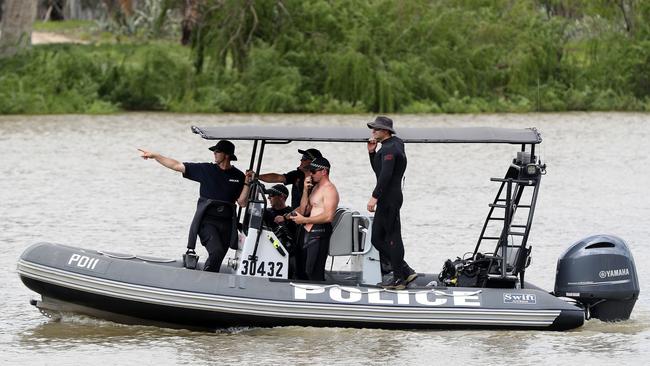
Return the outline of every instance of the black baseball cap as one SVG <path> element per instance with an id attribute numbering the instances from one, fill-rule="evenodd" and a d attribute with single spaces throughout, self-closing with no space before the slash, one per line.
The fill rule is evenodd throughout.
<path id="1" fill-rule="evenodd" d="M 322 157 L 322 155 L 320 151 L 314 148 L 310 148 L 305 150 L 298 149 L 298 153 L 302 154 L 302 160 L 312 160 L 312 161 L 317 158 Z"/>
<path id="2" fill-rule="evenodd" d="M 226 154 L 230 156 L 230 160 L 232 161 L 236 161 L 237 159 L 236 155 L 234 153 L 235 149 L 235 145 L 231 142 L 227 140 L 221 140 L 216 144 L 208 149 L 214 152 L 221 152 Z"/>
<path id="3" fill-rule="evenodd" d="M 269 196 L 279 195 L 281 194 L 287 196 L 289 195 L 289 192 L 285 185 L 281 184 L 277 184 L 268 189 L 266 189 L 266 194 L 271 195 Z"/>

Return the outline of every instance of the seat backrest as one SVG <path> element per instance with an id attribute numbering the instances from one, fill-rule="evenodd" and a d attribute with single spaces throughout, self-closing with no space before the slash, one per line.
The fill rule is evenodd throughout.
<path id="1" fill-rule="evenodd" d="M 355 238 L 358 238 L 358 224 L 354 224 L 359 220 L 354 219 L 355 212 L 349 210 L 344 208 L 338 208 L 335 215 L 332 234 L 330 238 L 329 255 L 334 256 L 340 256 L 349 255 L 354 251 L 359 250 L 354 246 Z"/>
<path id="2" fill-rule="evenodd" d="M 517 275 L 518 273 L 517 263 L 521 260 L 525 260 L 525 258 L 519 258 L 520 255 L 524 255 L 528 254 L 528 250 L 521 251 L 521 248 L 518 246 L 511 246 L 509 245 L 506 250 L 507 250 L 507 270 L 509 274 Z M 502 248 L 497 249 L 497 253 L 502 257 Z"/>

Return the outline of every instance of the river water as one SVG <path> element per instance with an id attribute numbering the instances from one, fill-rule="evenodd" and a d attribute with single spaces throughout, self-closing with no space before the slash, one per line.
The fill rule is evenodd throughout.
<path id="1" fill-rule="evenodd" d="M 22 251 L 33 242 L 49 241 L 103 250 L 176 258 L 184 251 L 187 230 L 194 208 L 199 186 L 151 161 L 142 161 L 135 149 L 148 148 L 183 161 L 210 161 L 209 143 L 190 132 L 190 125 L 261 124 L 283 127 L 340 125 L 364 127 L 371 116 L 305 115 L 183 115 L 149 113 L 102 116 L 0 116 L 0 245 L 4 254 L 0 258 L 0 365 L 182 364 L 428 364 L 470 362 L 474 363 L 527 365 L 540 364 L 644 364 L 650 360 L 650 302 L 648 298 L 650 247 L 650 171 L 644 170 L 650 166 L 650 114 L 603 113 L 455 116 L 395 116 L 397 126 L 461 126 L 538 127 L 544 139 L 539 151 L 548 168 L 543 180 L 531 238 L 533 258 L 526 280 L 552 291 L 557 259 L 570 244 L 592 233 L 612 233 L 625 238 L 636 260 L 642 293 L 630 320 L 620 323 L 587 322 L 582 328 L 567 332 L 517 331 L 396 331 L 361 329 L 296 327 L 224 329 L 211 333 L 125 325 L 69 314 L 56 322 L 42 316 L 28 301 L 37 296 L 20 283 L 15 266 Z M 407 145 L 409 163 L 406 175 L 403 229 L 407 261 L 419 272 L 438 272 L 444 261 L 472 250 L 497 186 L 488 179 L 502 176 L 519 147 L 507 145 L 415 145 Z M 374 180 L 363 144 L 314 143 L 332 161 L 332 178 L 341 193 L 341 205 L 364 209 Z M 303 143 L 268 146 L 263 171 L 287 172 L 299 163 L 296 149 L 310 147 Z M 237 142 L 238 166 L 245 170 L 252 146 L 250 142 Z"/>

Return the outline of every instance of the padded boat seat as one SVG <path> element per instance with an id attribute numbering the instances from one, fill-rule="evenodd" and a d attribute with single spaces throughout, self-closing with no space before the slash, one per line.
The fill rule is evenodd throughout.
<path id="1" fill-rule="evenodd" d="M 530 247 L 527 248 L 522 252 L 519 246 L 508 245 L 506 249 L 507 258 L 506 269 L 506 275 L 511 275 L 516 276 L 519 274 L 518 267 L 518 262 L 521 261 L 524 266 L 527 267 L 530 261 Z M 501 261 L 503 249 L 499 247 L 494 251 L 498 254 L 495 258 L 499 259 L 491 272 L 493 274 L 501 274 Z M 521 255 L 524 258 L 520 258 Z"/>
<path id="2" fill-rule="evenodd" d="M 488 271 L 488 279 L 486 287 L 503 288 L 514 288 L 520 280 L 518 277 L 520 275 L 517 264 L 519 261 L 523 261 L 523 265 L 526 267 L 530 260 L 530 246 L 523 251 L 517 246 L 508 245 L 506 249 L 507 258 L 505 275 L 502 274 L 502 262 L 503 258 L 500 254 L 504 251 L 499 247 L 494 251 L 498 254 L 492 257 L 491 258 L 491 266 Z M 524 258 L 520 258 L 520 256 L 524 256 Z"/>
<path id="3" fill-rule="evenodd" d="M 345 208 L 338 208 L 333 222 L 333 231 L 330 240 L 329 251 L 329 255 L 334 256 L 345 256 L 350 255 L 354 252 L 358 252 L 363 250 L 363 243 L 365 239 L 365 234 L 363 229 L 368 227 L 366 221 L 359 217 L 353 217 L 359 215 L 359 213 Z"/>

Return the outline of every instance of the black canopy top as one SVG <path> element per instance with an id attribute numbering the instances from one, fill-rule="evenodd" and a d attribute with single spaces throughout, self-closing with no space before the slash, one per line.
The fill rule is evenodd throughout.
<path id="1" fill-rule="evenodd" d="M 365 125 L 357 127 L 321 127 L 277 126 L 226 125 L 215 127 L 192 127 L 192 131 L 205 139 L 214 140 L 220 139 L 237 140 L 295 141 L 344 142 L 366 142 L 370 135 L 369 130 Z M 534 128 L 524 128 L 520 129 L 485 127 L 431 127 L 427 128 L 396 128 L 396 136 L 408 143 L 496 143 L 519 144 L 538 144 L 542 142 L 541 134 Z"/>

